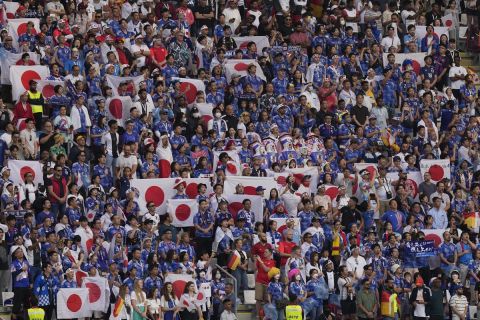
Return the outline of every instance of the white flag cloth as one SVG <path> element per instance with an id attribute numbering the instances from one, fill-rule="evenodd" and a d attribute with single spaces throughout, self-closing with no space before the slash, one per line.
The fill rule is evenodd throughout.
<path id="1" fill-rule="evenodd" d="M 107 99 L 106 104 L 106 110 L 110 119 L 117 120 L 119 125 L 123 126 L 125 121 L 129 119 L 130 115 L 130 110 L 133 106 L 133 102 L 130 96 L 119 96 L 117 95 Z"/>
<path id="2" fill-rule="evenodd" d="M 263 80 L 266 81 L 266 78 L 260 66 L 256 60 L 250 59 L 240 59 L 242 60 L 235 59 L 227 60 L 224 66 L 225 70 L 225 75 L 227 79 L 227 82 L 230 82 L 232 75 L 236 73 L 243 77 L 247 75 L 248 65 L 252 64 L 256 66 L 256 75 Z"/>
<path id="3" fill-rule="evenodd" d="M 27 28 L 27 23 L 29 22 L 33 22 L 34 26 L 35 33 L 41 32 L 40 31 L 40 19 L 36 18 L 19 18 L 17 19 L 9 19 L 8 22 L 8 34 L 12 36 L 12 45 L 16 48 L 18 49 L 18 40 L 19 36 L 26 32 Z"/>
<path id="4" fill-rule="evenodd" d="M 223 153 L 227 153 L 228 155 L 232 160 L 227 163 L 225 173 L 228 176 L 240 176 L 241 174 L 240 160 L 239 155 L 237 150 L 230 150 L 226 151 L 214 151 L 213 153 L 214 157 L 213 168 L 213 172 L 215 172 L 217 168 L 219 160 L 219 155 Z"/>
<path id="5" fill-rule="evenodd" d="M 179 81 L 180 83 L 180 91 L 184 93 L 186 97 L 188 104 L 190 105 L 194 103 L 196 99 L 197 94 L 199 91 L 203 91 L 206 95 L 205 89 L 205 85 L 203 81 L 201 80 L 196 79 L 184 78 L 172 77 L 172 81 Z"/>
<path id="6" fill-rule="evenodd" d="M 106 81 L 108 85 L 112 88 L 112 92 L 114 96 L 118 96 L 119 94 L 119 88 L 122 83 L 127 83 L 127 87 L 129 92 L 135 90 L 135 92 L 138 92 L 140 82 L 144 81 L 144 77 L 143 76 L 131 77 L 122 77 L 110 75 L 106 75 Z"/>
<path id="7" fill-rule="evenodd" d="M 106 278 L 98 276 L 99 277 L 85 277 L 83 280 L 82 286 L 88 289 L 88 296 L 89 308 L 93 311 L 97 311 L 106 312 L 108 308 L 110 293 L 109 287 Z"/>
<path id="8" fill-rule="evenodd" d="M 198 202 L 194 199 L 168 199 L 168 212 L 171 216 L 173 221 L 172 220 L 172 225 L 176 227 L 190 227 L 194 225 L 193 219 L 194 215 L 198 212 Z"/>
<path id="9" fill-rule="evenodd" d="M 49 100 L 54 94 L 55 96 L 54 88 L 58 85 L 62 86 L 65 90 L 65 81 L 49 80 L 41 80 L 37 82 L 37 90 L 41 92 L 44 98 L 44 99 Z"/>
<path id="10" fill-rule="evenodd" d="M 94 236 L 92 231 L 88 225 L 86 229 L 82 227 L 78 227 L 75 232 L 75 235 L 79 235 L 81 238 L 81 245 L 84 251 L 88 253 L 90 253 L 93 245 L 93 236 Z"/>
<path id="11" fill-rule="evenodd" d="M 271 47 L 270 46 L 269 40 L 267 36 L 247 36 L 245 37 L 233 37 L 234 40 L 237 45 L 237 48 L 243 49 L 247 49 L 248 43 L 253 42 L 255 42 L 257 50 L 257 54 L 262 54 L 262 50 L 267 47 Z"/>
<path id="12" fill-rule="evenodd" d="M 88 290 L 85 288 L 60 288 L 57 294 L 57 319 L 76 319 L 91 316 L 91 311 L 93 311 L 89 308 L 88 297 Z"/>
<path id="13" fill-rule="evenodd" d="M 186 283 L 192 281 L 195 286 L 195 290 L 197 290 L 196 282 L 192 275 L 184 274 L 176 274 L 168 273 L 168 274 L 165 279 L 165 283 L 168 282 L 172 283 L 174 293 L 177 298 L 181 297 L 184 291 Z"/>
<path id="14" fill-rule="evenodd" d="M 438 248 L 443 241 L 443 234 L 445 231 L 445 229 L 422 229 L 421 232 L 423 232 L 425 235 L 425 240 L 433 240 L 436 248 L 437 247 Z"/>
<path id="15" fill-rule="evenodd" d="M 9 71 L 11 66 L 15 66 L 17 62 L 21 59 L 23 53 L 14 53 L 6 51 L 5 52 L 0 61 L 1 73 L 1 75 L 0 80 L 2 84 L 11 84 L 10 79 L 10 71 Z M 38 54 L 34 52 L 28 52 L 31 60 L 38 64 L 40 63 L 40 58 Z"/>
<path id="16" fill-rule="evenodd" d="M 445 178 L 451 179 L 450 161 L 449 159 L 433 160 L 425 159 L 420 160 L 420 170 L 423 177 L 426 172 L 430 173 L 432 181 L 436 183 L 437 182 Z"/>
<path id="17" fill-rule="evenodd" d="M 227 194 L 226 192 L 226 199 L 228 202 L 228 207 L 229 211 L 235 219 L 238 213 L 243 207 L 242 202 L 247 199 L 251 201 L 251 211 L 253 211 L 255 215 L 255 221 L 263 221 L 263 214 L 264 208 L 263 197 L 256 195 L 249 195 Z"/>
<path id="18" fill-rule="evenodd" d="M 49 69 L 47 66 L 37 65 L 32 66 L 10 66 L 10 80 L 12 87 L 12 98 L 15 102 L 19 99 L 20 95 L 29 89 L 29 84 L 30 80 L 39 80 L 44 79 L 49 76 Z"/>
<path id="19" fill-rule="evenodd" d="M 24 178 L 25 174 L 30 173 L 33 175 L 33 181 L 37 186 L 39 183 L 43 184 L 43 177 L 42 166 L 40 162 L 38 161 L 14 160 L 8 160 L 8 168 L 10 168 L 10 179 L 16 184 L 24 184 Z"/>
<path id="20" fill-rule="evenodd" d="M 10 20 L 15 18 L 15 14 L 20 5 L 20 3 L 18 2 L 13 2 L 5 1 L 4 3 L 3 1 L 4 9 L 3 11 L 4 15 L 3 19 L 6 20 Z"/>
<path id="21" fill-rule="evenodd" d="M 224 183 L 224 195 L 233 194 L 237 193 L 235 188 L 238 184 L 242 184 L 244 188 L 244 194 L 249 195 L 256 195 L 256 187 L 261 186 L 265 188 L 264 194 L 264 198 L 268 198 L 270 194 L 270 190 L 278 187 L 277 183 L 273 177 L 256 177 L 234 176 L 226 176 Z"/>

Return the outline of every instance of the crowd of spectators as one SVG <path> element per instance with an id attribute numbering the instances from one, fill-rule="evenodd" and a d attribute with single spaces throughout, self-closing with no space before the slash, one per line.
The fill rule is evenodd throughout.
<path id="1" fill-rule="evenodd" d="M 40 54 L 40 64 L 51 68 L 47 80 L 66 81 L 56 87 L 53 97 L 43 97 L 35 79 L 17 101 L 0 100 L 0 239 L 0 292 L 13 291 L 13 319 L 24 319 L 27 308 L 34 303 L 44 309 L 48 320 L 54 316 L 58 289 L 77 287 L 74 275 L 79 269 L 91 276 L 107 277 L 113 304 L 120 295 L 127 305 L 120 319 L 236 319 L 235 311 L 245 300 L 249 274 L 255 274 L 256 318 L 284 319 L 286 305 L 301 305 L 305 318 L 382 319 L 474 319 L 467 306 L 480 306 L 480 241 L 478 223 L 467 223 L 467 216 L 480 220 L 479 92 L 473 80 L 478 76 L 463 67 L 458 44 L 460 23 L 465 23 L 471 32 L 478 32 L 479 2 L 470 0 L 431 1 L 297 0 L 178 0 L 112 0 L 22 0 L 14 18 L 40 19 L 40 31 L 29 21 L 23 34 L 12 34 L 5 19 L 0 34 L 0 57 L 7 52 L 24 53 L 17 65 L 35 65 L 27 52 Z M 139 192 L 130 186 L 130 180 L 163 178 L 175 178 L 176 199 L 186 198 L 184 178 L 206 178 L 214 193 L 205 195 L 206 185 L 200 186 L 193 228 L 175 228 L 170 213 L 159 215 L 152 201 L 143 209 L 138 203 Z M 310 192 L 311 175 L 299 182 L 292 174 L 284 185 L 265 194 L 263 185 L 256 185 L 256 194 L 264 196 L 263 220 L 256 221 L 249 199 L 234 217 L 222 189 L 229 163 L 237 158 L 241 176 L 264 177 L 296 168 L 316 168 L 318 190 Z M 107 103 L 113 94 L 105 79 L 109 75 L 124 77 L 143 76 L 143 80 L 133 88 L 121 83 L 118 95 L 130 96 L 134 103 L 125 123 L 112 119 Z M 211 283 L 211 299 L 190 309 L 181 305 L 166 277 L 169 273 L 193 275 L 184 292 L 188 295 L 205 282 Z M 449 159 L 451 175 L 434 184 L 428 171 L 424 174 L 417 194 L 406 185 L 407 175 L 419 171 L 421 159 Z M 425 239 L 424 229 L 441 229 L 443 240 L 433 257 L 416 257 L 408 244 Z M 44 185 L 35 184 L 33 172 L 25 173 L 21 182 L 11 180 L 11 160 L 40 161 Z M 206 90 L 197 92 L 192 104 L 178 78 L 201 79 Z M 230 59 L 249 60 L 248 70 L 226 77 L 225 65 Z M 269 43 L 259 50 L 254 40 L 241 47 L 235 38 L 266 36 Z M 89 252 L 84 251 L 79 233 L 91 235 L 95 243 Z M 207 122 L 196 105 L 202 103 L 213 105 L 211 117 Z M 436 34 L 446 15 L 454 21 L 447 34 Z M 376 163 L 377 171 L 357 171 L 354 163 Z M 425 53 L 424 62 L 398 56 L 404 54 Z M 275 218 L 289 218 L 281 234 Z M 111 307 L 107 313 L 93 312 L 94 319 L 109 319 Z M 338 186 L 338 194 L 332 200 L 325 189 Z M 171 167 L 159 166 L 159 160 L 167 160 Z M 239 183 L 235 193 L 244 194 L 244 188 Z M 214 163 L 214 152 L 221 152 L 218 163 Z M 229 280 L 231 274 L 236 280 L 236 287 Z M 423 38 L 416 31 L 426 29 Z"/>

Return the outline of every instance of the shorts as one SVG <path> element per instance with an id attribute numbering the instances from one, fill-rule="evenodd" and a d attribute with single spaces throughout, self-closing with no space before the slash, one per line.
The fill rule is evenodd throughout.
<path id="1" fill-rule="evenodd" d="M 267 286 L 263 284 L 259 283 L 256 283 L 255 286 L 255 298 L 257 301 L 261 301 L 266 302 L 268 298 L 267 297 L 268 292 L 267 290 Z"/>

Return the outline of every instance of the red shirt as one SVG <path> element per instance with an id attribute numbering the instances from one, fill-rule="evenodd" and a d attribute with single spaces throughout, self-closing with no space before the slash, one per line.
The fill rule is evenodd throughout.
<path id="1" fill-rule="evenodd" d="M 158 63 L 163 63 L 161 62 L 165 61 L 166 56 L 168 53 L 167 49 L 162 47 L 152 47 L 151 49 L 150 47 L 151 54 L 155 59 Z"/>
<path id="2" fill-rule="evenodd" d="M 270 243 L 267 242 L 264 246 L 261 242 L 257 242 L 252 248 L 252 255 L 257 255 L 262 259 L 264 258 L 264 254 L 266 249 L 270 249 L 271 250 L 273 249 Z"/>
<path id="3" fill-rule="evenodd" d="M 23 105 L 21 101 L 19 101 L 15 104 L 15 108 L 13 112 L 15 121 L 14 119 L 15 124 L 19 119 L 25 118 L 26 119 L 28 118 L 33 119 L 33 115 L 31 107 L 29 103 L 27 102 Z"/>
<path id="4" fill-rule="evenodd" d="M 280 253 L 291 254 L 293 247 L 297 246 L 296 245 L 294 242 L 288 241 L 283 241 L 279 242 L 279 251 Z M 286 263 L 288 259 L 288 257 L 281 257 L 281 266 L 284 266 Z"/>
<path id="5" fill-rule="evenodd" d="M 270 280 L 268 277 L 268 271 L 266 272 L 261 265 L 258 260 L 256 261 L 257 271 L 256 282 L 266 285 L 268 285 Z M 266 267 L 271 268 L 275 267 L 275 262 L 274 260 L 270 260 L 262 259 L 263 263 Z"/>

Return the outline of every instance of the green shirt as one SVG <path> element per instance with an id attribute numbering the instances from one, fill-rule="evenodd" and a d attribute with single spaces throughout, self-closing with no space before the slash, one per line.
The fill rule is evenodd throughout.
<path id="1" fill-rule="evenodd" d="M 429 305 L 430 311 L 430 315 L 443 315 L 444 313 L 444 301 L 443 303 L 444 297 L 444 292 L 441 290 L 433 290 L 432 288 L 431 293 L 431 297 Z"/>
<path id="2" fill-rule="evenodd" d="M 360 304 L 366 309 L 371 312 L 373 312 L 376 303 L 377 305 L 375 292 L 371 289 L 368 290 L 368 291 L 363 288 L 357 293 L 356 301 L 357 305 L 357 316 L 363 318 L 368 318 L 367 314 L 359 307 Z"/>

